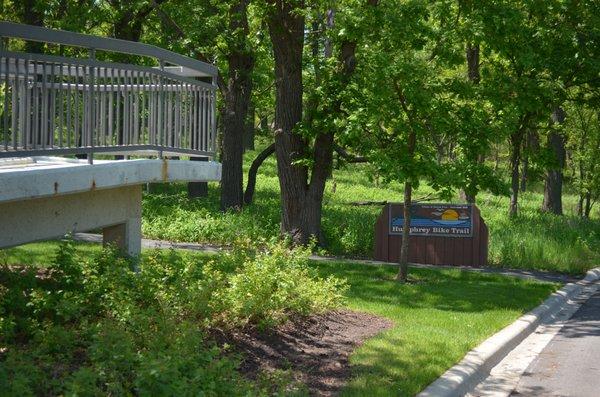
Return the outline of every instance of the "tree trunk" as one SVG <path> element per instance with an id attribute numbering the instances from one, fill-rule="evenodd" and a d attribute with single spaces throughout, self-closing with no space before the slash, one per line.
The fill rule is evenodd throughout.
<path id="1" fill-rule="evenodd" d="M 232 47 L 227 57 L 229 70 L 227 88 L 223 90 L 224 104 L 222 116 L 222 147 L 221 210 L 235 209 L 240 210 L 243 204 L 243 169 L 244 133 L 251 96 L 252 84 L 252 73 L 254 66 L 254 58 L 252 53 L 247 50 L 244 44 L 249 32 L 247 9 L 249 0 L 241 0 L 230 7 L 230 15 L 229 30 L 237 33 L 237 46 Z"/>
<path id="2" fill-rule="evenodd" d="M 523 133 L 522 129 L 520 129 L 512 134 L 511 133 L 510 142 L 511 148 L 510 155 L 511 177 L 511 193 L 509 211 L 509 216 L 516 216 L 518 212 L 519 177 L 519 166 L 521 154 L 521 150 L 523 137 Z"/>
<path id="3" fill-rule="evenodd" d="M 410 230 L 411 216 L 412 194 L 412 185 L 410 181 L 406 181 L 404 188 L 404 203 L 403 214 L 404 218 L 403 227 L 402 239 L 399 263 L 399 270 L 396 279 L 398 281 L 407 282 L 408 268 Z"/>
<path id="4" fill-rule="evenodd" d="M 302 69 L 302 58 L 304 39 L 304 15 L 287 1 L 274 0 L 273 9 L 268 18 L 269 31 L 272 43 L 275 62 L 275 83 L 276 87 L 275 110 L 275 149 L 281 196 L 282 215 L 281 220 L 281 234 L 290 235 L 295 243 L 304 244 L 308 242 L 311 235 L 320 235 L 320 219 L 316 219 L 318 211 L 311 207 L 307 184 L 308 170 L 306 166 L 294 162 L 303 158 L 307 151 L 307 144 L 301 136 L 294 133 L 294 127 L 302 120 L 302 96 L 303 92 Z"/>
<path id="5" fill-rule="evenodd" d="M 267 158 L 275 152 L 275 144 L 271 144 L 260 153 L 255 159 L 252 163 L 250 168 L 248 172 L 248 177 L 247 186 L 244 195 L 244 202 L 246 205 L 252 203 L 255 189 L 257 172 L 259 168 L 262 164 L 266 158 Z"/>
<path id="6" fill-rule="evenodd" d="M 577 167 L 579 175 L 579 190 L 580 190 L 578 202 L 576 211 L 578 216 L 581 218 L 585 217 L 584 216 L 584 210 L 585 194 L 582 190 L 582 185 L 585 178 L 585 172 L 583 162 L 581 159 L 578 162 L 578 167 Z"/>
<path id="7" fill-rule="evenodd" d="M 562 202 L 563 168 L 564 168 L 566 156 L 565 144 L 565 140 L 563 135 L 551 127 L 551 131 L 547 141 L 548 149 L 552 152 L 554 159 L 554 163 L 548 168 L 545 180 L 544 199 L 542 205 L 542 211 L 549 212 L 558 215 L 563 215 Z M 558 107 L 552 112 L 551 125 L 556 123 L 563 124 L 565 117 L 565 111 L 560 107 Z"/>
<path id="8" fill-rule="evenodd" d="M 520 191 L 522 192 L 526 192 L 527 188 L 528 175 L 529 169 L 529 157 L 526 153 L 522 161 L 522 171 L 520 177 Z"/>
<path id="9" fill-rule="evenodd" d="M 280 187 L 282 208 L 281 227 L 282 234 L 291 236 L 295 243 L 305 244 L 314 236 L 322 244 L 321 221 L 322 201 L 326 181 L 331 169 L 333 154 L 333 131 L 320 131 L 316 136 L 312 151 L 305 139 L 294 131 L 295 126 L 302 120 L 303 94 L 302 68 L 305 24 L 304 13 L 305 1 L 269 0 L 270 10 L 267 19 L 274 54 L 276 95 L 275 100 L 275 149 Z M 347 83 L 356 66 L 355 52 L 357 43 L 350 41 L 345 41 L 340 44 L 339 61 L 341 65 L 339 76 L 343 86 Z M 309 170 L 307 166 L 296 162 L 305 158 L 313 153 L 309 179 Z M 342 104 L 335 100 L 327 111 L 331 113 L 338 113 Z M 377 5 L 377 0 L 368 0 L 368 4 L 372 6 Z"/>
<path id="10" fill-rule="evenodd" d="M 579 194 L 578 200 L 576 208 L 576 213 L 578 217 L 583 218 L 584 202 L 584 200 L 585 198 L 583 194 Z"/>
<path id="11" fill-rule="evenodd" d="M 255 110 L 254 105 L 250 102 L 246 119 L 246 125 L 244 131 L 244 150 L 255 150 L 255 129 L 254 125 L 255 117 Z"/>
<path id="12" fill-rule="evenodd" d="M 399 264 L 399 268 L 397 276 L 398 281 L 407 282 L 408 270 L 409 247 L 410 237 L 411 209 L 412 201 L 412 182 L 409 177 L 405 182 L 404 189 L 404 205 L 403 210 L 404 218 L 402 240 Z M 416 138 L 417 138 L 415 130 L 411 128 L 409 132 L 407 143 L 407 156 L 409 161 L 413 161 L 416 148 Z M 408 111 L 406 106 L 403 101 L 405 113 Z"/>
<path id="13" fill-rule="evenodd" d="M 16 8 L 19 15 L 21 21 L 25 24 L 37 26 L 43 26 L 43 14 L 38 6 L 36 6 L 37 0 L 21 0 L 21 7 Z M 25 41 L 25 52 L 32 53 L 42 53 L 43 49 L 43 43 L 36 41 Z M 20 4 L 17 1 L 16 4 Z"/>
<path id="14" fill-rule="evenodd" d="M 529 146 L 526 142 L 527 148 L 524 149 L 525 153 L 523 153 L 522 166 L 520 178 L 520 191 L 524 193 L 527 189 L 527 185 L 529 168 L 529 154 L 528 152 Z"/>
<path id="15" fill-rule="evenodd" d="M 467 44 L 466 52 L 466 56 L 468 71 L 468 77 L 470 81 L 474 84 L 478 84 L 480 81 L 480 73 L 479 68 L 480 64 L 479 59 L 479 45 Z"/>
<path id="16" fill-rule="evenodd" d="M 468 43 L 466 47 L 466 57 L 468 74 L 468 78 L 471 83 L 475 85 L 479 84 L 480 78 L 479 45 Z M 460 192 L 460 198 L 469 203 L 475 203 L 477 191 L 477 175 L 472 175 L 469 181 L 468 179 L 466 185 Z M 477 157 L 470 160 L 477 163 L 483 162 L 482 156 L 479 156 L 479 153 L 473 153 Z M 472 153 L 469 157 L 473 157 Z"/>
<path id="17" fill-rule="evenodd" d="M 591 209 L 592 205 L 591 200 L 591 193 L 589 192 L 587 192 L 585 196 L 585 201 L 584 218 L 589 219 L 590 217 Z"/>

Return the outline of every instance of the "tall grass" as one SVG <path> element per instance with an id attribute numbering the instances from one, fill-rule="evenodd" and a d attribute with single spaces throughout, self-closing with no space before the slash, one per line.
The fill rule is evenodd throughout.
<path id="1" fill-rule="evenodd" d="M 600 215 L 596 207 L 591 220 L 581 220 L 574 215 L 576 197 L 568 192 L 564 196 L 565 216 L 560 217 L 539 212 L 543 196 L 538 186 L 536 191 L 526 192 L 520 196 L 520 215 L 514 219 L 508 218 L 508 198 L 483 193 L 478 196 L 478 204 L 490 231 L 490 265 L 503 267 L 549 270 L 577 274 L 600 264 Z M 253 240 L 271 238 L 278 235 L 280 214 L 279 183 L 277 178 L 275 158 L 271 157 L 265 161 L 258 176 L 254 203 L 238 213 L 232 212 L 223 214 L 219 210 L 218 184 L 209 184 L 209 197 L 191 200 L 187 198 L 185 184 L 175 184 L 159 187 L 158 192 L 144 195 L 143 210 L 143 234 L 151 238 L 229 245 L 239 237 Z M 325 253 L 350 257 L 371 257 L 374 237 L 374 223 L 381 210 L 380 206 L 353 206 L 352 201 L 381 201 L 396 202 L 401 200 L 401 186 L 397 184 L 384 185 L 371 178 L 366 165 L 350 165 L 334 170 L 332 178 L 328 181 L 325 192 L 322 225 L 325 238 Z M 418 199 L 432 192 L 428 186 L 421 185 L 414 195 Z M 245 171 L 258 152 L 253 151 L 245 154 Z"/>

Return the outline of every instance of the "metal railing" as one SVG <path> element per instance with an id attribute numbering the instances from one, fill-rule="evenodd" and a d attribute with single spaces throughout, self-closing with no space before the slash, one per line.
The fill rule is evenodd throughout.
<path id="1" fill-rule="evenodd" d="M 216 134 L 216 80 L 217 70 L 214 66 L 150 45 L 0 21 L 0 37 L 3 41 L 0 53 L 0 158 L 43 155 L 87 154 L 91 162 L 94 153 L 148 154 L 157 153 L 161 158 L 164 153 L 206 157 L 214 157 Z M 87 48 L 88 57 L 71 57 L 10 51 L 7 43 L 10 38 Z M 97 50 L 116 52 L 152 58 L 158 67 L 96 60 Z"/>

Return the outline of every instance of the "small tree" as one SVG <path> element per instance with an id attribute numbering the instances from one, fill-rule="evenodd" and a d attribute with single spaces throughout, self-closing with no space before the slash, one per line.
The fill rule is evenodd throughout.
<path id="1" fill-rule="evenodd" d="M 598 161 L 600 154 L 600 114 L 587 103 L 589 99 L 585 101 L 577 100 L 569 104 L 568 110 L 572 116 L 567 119 L 565 127 L 565 132 L 568 137 L 568 149 L 570 154 L 573 171 L 574 186 L 579 197 L 576 211 L 578 216 L 589 219 L 592 206 L 600 196 L 600 165 Z"/>
<path id="2" fill-rule="evenodd" d="M 437 43 L 451 37 L 441 38 L 438 28 L 446 22 L 441 18 L 431 22 L 430 18 L 442 15 L 421 2 L 408 2 L 401 5 L 389 4 L 381 12 L 380 31 L 373 34 L 367 48 L 363 49 L 366 60 L 360 63 L 354 95 L 348 99 L 352 112 L 348 120 L 347 139 L 359 148 L 374 166 L 378 173 L 388 182 L 401 182 L 403 186 L 404 220 L 399 272 L 396 279 L 403 282 L 407 280 L 408 268 L 411 209 L 413 201 L 413 191 L 424 180 L 429 182 L 434 191 L 445 197 L 449 196 L 454 186 L 460 183 L 451 160 L 437 161 L 437 149 L 433 136 L 438 136 L 442 133 L 453 142 L 459 142 L 462 129 L 459 114 L 464 105 L 456 98 L 457 82 L 462 79 L 459 74 L 447 73 L 453 69 L 463 66 L 462 62 L 438 49 Z M 471 136 L 471 140 L 477 140 L 478 136 Z"/>

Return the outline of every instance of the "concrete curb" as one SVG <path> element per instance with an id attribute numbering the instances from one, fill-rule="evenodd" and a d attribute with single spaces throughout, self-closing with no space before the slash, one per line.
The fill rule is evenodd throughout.
<path id="1" fill-rule="evenodd" d="M 585 285 L 592 283 L 600 279 L 600 268 L 589 270 L 583 279 L 575 283 L 568 284 L 545 300 L 542 304 L 486 340 L 470 352 L 457 364 L 451 368 L 416 396 L 421 397 L 456 397 L 463 396 L 474 388 L 488 376 L 492 368 L 496 366 L 502 359 L 536 329 L 543 319 L 549 316 L 556 315 L 567 301 L 579 293 Z"/>

